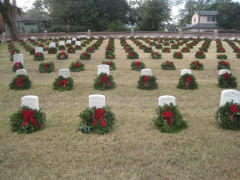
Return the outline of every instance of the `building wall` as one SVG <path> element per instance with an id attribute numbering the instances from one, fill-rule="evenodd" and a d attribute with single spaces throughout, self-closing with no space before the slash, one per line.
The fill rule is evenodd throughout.
<path id="1" fill-rule="evenodd" d="M 216 16 L 209 16 L 211 17 L 211 21 L 210 21 L 208 21 L 208 16 L 200 16 L 200 23 L 216 23 Z M 198 16 L 195 12 L 194 15 L 192 17 L 192 25 L 197 24 L 198 24 Z M 215 17 L 215 21 L 212 21 L 213 19 L 213 17 Z"/>

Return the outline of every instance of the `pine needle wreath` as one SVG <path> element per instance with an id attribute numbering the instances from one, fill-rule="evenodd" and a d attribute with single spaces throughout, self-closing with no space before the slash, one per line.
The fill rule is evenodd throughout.
<path id="1" fill-rule="evenodd" d="M 174 52 L 173 57 L 176 59 L 182 59 L 183 57 L 182 53 L 180 52 Z"/>
<path id="2" fill-rule="evenodd" d="M 217 47 L 217 53 L 225 53 L 225 49 L 222 47 Z"/>
<path id="3" fill-rule="evenodd" d="M 115 59 L 115 54 L 110 52 L 105 52 L 105 58 L 108 59 Z"/>
<path id="4" fill-rule="evenodd" d="M 172 44 L 171 47 L 171 49 L 179 49 L 179 45 L 177 44 Z"/>
<path id="5" fill-rule="evenodd" d="M 110 107 L 106 106 L 100 109 L 104 111 L 103 120 L 106 126 L 102 126 L 101 121 L 101 119 L 97 117 L 96 123 L 94 126 L 93 124 L 95 120 L 95 107 L 91 108 L 87 108 L 82 112 L 81 112 L 79 116 L 81 119 L 79 130 L 82 130 L 83 133 L 88 133 L 92 132 L 94 134 L 102 134 L 109 133 L 113 127 L 113 126 L 115 123 L 115 117 L 113 112 L 112 112 Z"/>
<path id="6" fill-rule="evenodd" d="M 161 58 L 161 54 L 159 52 L 155 52 L 155 51 L 151 53 L 152 60 L 153 59 L 160 59 Z"/>
<path id="7" fill-rule="evenodd" d="M 73 89 L 73 79 L 71 77 L 65 78 L 61 76 L 58 76 L 54 81 L 53 85 L 53 89 L 60 91 L 64 91 Z"/>
<path id="8" fill-rule="evenodd" d="M 190 69 L 195 70 L 204 70 L 204 68 L 203 64 L 198 61 L 193 61 L 190 65 Z"/>
<path id="9" fill-rule="evenodd" d="M 57 52 L 57 48 L 51 47 L 52 48 L 48 48 L 48 54 L 56 54 Z"/>
<path id="10" fill-rule="evenodd" d="M 139 57 L 138 53 L 134 51 L 129 53 L 128 52 L 127 59 L 138 59 Z"/>
<path id="11" fill-rule="evenodd" d="M 65 50 L 65 46 L 63 45 L 61 45 L 57 48 L 60 50 Z"/>
<path id="12" fill-rule="evenodd" d="M 145 46 L 144 51 L 146 53 L 151 53 L 152 51 L 152 47 L 149 47 Z"/>
<path id="13" fill-rule="evenodd" d="M 197 51 L 195 55 L 196 58 L 201 59 L 205 59 L 205 57 L 206 57 L 204 53 L 200 51 Z"/>
<path id="14" fill-rule="evenodd" d="M 227 59 L 227 55 L 223 54 L 218 54 L 217 57 L 217 59 Z"/>
<path id="15" fill-rule="evenodd" d="M 199 50 L 201 52 L 208 52 L 208 49 L 205 47 L 200 47 Z"/>
<path id="16" fill-rule="evenodd" d="M 171 52 L 170 48 L 164 47 L 162 50 L 163 53 L 170 53 Z"/>
<path id="17" fill-rule="evenodd" d="M 174 106 L 172 103 L 169 105 L 165 104 L 162 108 L 160 105 L 156 110 L 157 117 L 153 118 L 152 120 L 157 128 L 159 128 L 162 133 L 177 133 L 184 129 L 186 129 L 188 126 L 187 122 L 183 120 L 182 116 L 180 112 L 177 107 L 178 106 Z M 167 115 L 169 116 L 164 118 L 164 116 L 167 116 Z"/>
<path id="18" fill-rule="evenodd" d="M 224 69 L 226 69 L 230 70 L 231 68 L 230 63 L 226 61 L 218 61 L 218 66 L 217 67 L 219 70 Z"/>
<path id="19" fill-rule="evenodd" d="M 190 52 L 190 49 L 187 47 L 183 47 L 181 50 L 182 53 L 185 53 Z"/>
<path id="20" fill-rule="evenodd" d="M 40 73 L 51 73 L 55 68 L 54 63 L 50 62 L 48 63 L 43 63 L 39 64 L 39 69 Z"/>
<path id="21" fill-rule="evenodd" d="M 75 48 L 74 48 L 70 46 L 71 47 L 68 47 L 67 53 L 75 53 Z"/>
<path id="22" fill-rule="evenodd" d="M 133 61 L 131 64 L 131 69 L 133 70 L 140 71 L 145 68 L 145 64 L 143 62 L 137 61 Z"/>
<path id="23" fill-rule="evenodd" d="M 215 117 L 218 123 L 218 125 L 224 129 L 236 130 L 240 130 L 240 106 L 239 104 L 235 104 L 232 102 L 228 102 L 223 106 L 219 107 L 216 113 L 216 115 Z"/>
<path id="24" fill-rule="evenodd" d="M 165 62 L 161 64 L 161 68 L 164 70 L 176 70 L 176 68 L 173 62 L 167 61 L 165 61 Z"/>
<path id="25" fill-rule="evenodd" d="M 237 84 L 236 77 L 235 77 L 230 73 L 231 74 L 225 73 L 221 75 L 218 77 L 218 87 L 223 88 L 236 88 L 237 86 Z"/>
<path id="26" fill-rule="evenodd" d="M 197 89 L 198 87 L 198 85 L 195 79 L 194 75 L 190 74 L 187 73 L 180 77 L 177 87 L 177 88 L 182 89 L 192 89 L 190 90 L 194 89 Z"/>
<path id="27" fill-rule="evenodd" d="M 113 80 L 113 76 L 109 75 L 108 75 L 105 73 L 101 73 L 101 75 L 100 73 L 96 79 L 94 79 L 94 86 L 93 84 L 94 89 L 99 90 L 104 90 L 102 91 L 107 90 L 114 89 L 116 87 L 116 83 Z"/>
<path id="28" fill-rule="evenodd" d="M 32 83 L 27 75 L 20 74 L 20 75 L 15 76 L 12 81 L 9 85 L 9 88 L 12 89 L 17 90 L 21 90 L 30 89 Z"/>
<path id="29" fill-rule="evenodd" d="M 102 64 L 106 64 L 109 65 L 110 70 L 116 70 L 115 63 L 116 62 L 110 61 L 102 61 Z"/>
<path id="30" fill-rule="evenodd" d="M 11 130 L 14 132 L 27 134 L 32 133 L 36 131 L 41 130 L 45 127 L 46 120 L 46 116 L 44 112 L 40 109 L 41 110 L 33 110 L 30 108 L 25 106 L 23 107 L 22 107 L 15 113 L 10 116 L 10 122 Z M 27 119 L 27 117 L 23 117 L 24 113 L 32 113 L 32 118 L 34 119 Z M 26 125 L 25 125 L 24 121 L 28 120 Z M 32 122 L 37 123 L 35 126 Z"/>
<path id="31" fill-rule="evenodd" d="M 240 58 L 240 53 L 237 53 L 236 56 L 238 58 Z"/>
<path id="32" fill-rule="evenodd" d="M 94 48 L 92 47 L 88 47 L 86 50 L 87 53 L 94 53 Z"/>
<path id="33" fill-rule="evenodd" d="M 35 55 L 35 49 L 31 47 L 30 46 L 29 54 L 31 55 Z"/>
<path id="34" fill-rule="evenodd" d="M 63 51 L 59 53 L 58 53 L 56 57 L 57 57 L 58 60 L 63 60 L 68 59 L 68 54 Z"/>
<path id="35" fill-rule="evenodd" d="M 85 71 L 84 70 L 84 64 L 79 61 L 75 61 L 77 62 L 72 62 L 69 67 L 70 71 L 75 72 Z"/>
<path id="36" fill-rule="evenodd" d="M 13 66 L 12 67 L 13 72 L 16 72 L 16 70 L 23 69 L 24 67 L 22 63 L 20 62 L 15 62 Z"/>
<path id="37" fill-rule="evenodd" d="M 139 79 L 137 88 L 140 89 L 146 90 L 150 90 L 157 89 L 158 87 L 157 83 L 156 82 L 156 78 L 153 76 L 140 76 L 140 79 Z"/>
<path id="38" fill-rule="evenodd" d="M 162 49 L 162 45 L 160 44 L 158 44 L 154 47 L 157 49 Z"/>
<path id="39" fill-rule="evenodd" d="M 34 60 L 37 61 L 43 61 L 44 59 L 44 54 L 39 52 L 37 53 L 35 53 L 34 56 Z"/>
<path id="40" fill-rule="evenodd" d="M 80 57 L 81 60 L 90 60 L 91 56 L 91 54 L 86 52 L 85 52 L 81 54 Z"/>
<path id="41" fill-rule="evenodd" d="M 75 48 L 75 50 L 82 50 L 82 47 L 80 45 L 76 45 Z"/>

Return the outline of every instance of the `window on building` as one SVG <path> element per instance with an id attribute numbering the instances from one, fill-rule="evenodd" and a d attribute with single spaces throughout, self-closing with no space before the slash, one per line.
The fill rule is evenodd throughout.
<path id="1" fill-rule="evenodd" d="M 207 22 L 211 22 L 212 20 L 212 16 L 207 16 Z"/>
<path id="2" fill-rule="evenodd" d="M 194 24 L 196 21 L 196 16 L 194 19 Z"/>
<path id="3" fill-rule="evenodd" d="M 214 15 L 212 18 L 212 22 L 216 22 L 216 17 Z"/>

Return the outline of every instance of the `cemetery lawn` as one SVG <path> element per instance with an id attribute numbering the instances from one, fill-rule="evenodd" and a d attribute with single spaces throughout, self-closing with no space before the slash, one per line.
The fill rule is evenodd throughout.
<path id="1" fill-rule="evenodd" d="M 145 63 L 146 67 L 152 69 L 152 73 L 157 79 L 158 89 L 151 91 L 137 89 L 137 82 L 140 76 L 140 71 L 131 71 L 131 62 L 120 43 L 119 39 L 115 38 L 115 61 L 116 70 L 110 72 L 116 83 L 116 88 L 108 91 L 95 90 L 93 86 L 94 80 L 97 76 L 97 67 L 105 58 L 105 49 L 109 39 L 104 40 L 102 45 L 92 55 L 90 60 L 84 61 L 85 71 L 77 72 L 69 72 L 74 82 L 74 87 L 71 91 L 59 92 L 53 89 L 53 83 L 58 74 L 59 69 L 68 68 L 71 63 L 76 61 L 87 46 L 73 54 L 69 54 L 68 60 L 57 60 L 54 54 L 49 55 L 44 51 L 45 61 L 33 61 L 33 56 L 24 50 L 20 43 L 15 43 L 24 56 L 24 64 L 32 84 L 31 89 L 19 91 L 10 90 L 8 86 L 16 74 L 12 70 L 13 62 L 9 61 L 10 57 L 7 47 L 7 43 L 0 44 L 0 75 L 1 79 L 0 88 L 0 176 L 2 180 L 17 179 L 79 179 L 83 180 L 108 179 L 149 179 L 153 180 L 164 179 L 175 179 L 179 180 L 194 179 L 218 180 L 223 179 L 237 179 L 240 175 L 240 132 L 220 129 L 216 122 L 215 115 L 220 103 L 220 97 L 222 89 L 217 87 L 219 70 L 217 68 L 218 60 L 216 54 L 216 41 L 212 41 L 204 60 L 198 60 L 204 64 L 204 71 L 191 71 L 198 83 L 198 89 L 190 90 L 177 89 L 181 69 L 188 69 L 203 41 L 193 48 L 190 53 L 183 53 L 183 59 L 173 59 L 173 53 L 180 50 L 183 46 L 178 49 L 171 49 L 171 53 L 163 53 L 153 47 L 154 51 L 159 51 L 162 55 L 162 59 L 152 59 L 150 53 L 145 53 L 130 40 L 126 40 L 139 55 L 139 60 Z M 79 114 L 88 107 L 88 97 L 92 94 L 102 94 L 106 96 L 106 105 L 111 107 L 116 119 L 115 125 L 109 134 L 102 135 L 84 134 L 76 129 L 80 123 Z M 9 123 L 9 116 L 16 112 L 21 105 L 20 98 L 27 95 L 38 95 L 40 106 L 47 115 L 46 128 L 33 134 L 18 134 L 12 132 Z M 154 125 L 152 120 L 156 115 L 155 109 L 158 105 L 158 97 L 163 95 L 171 95 L 176 97 L 176 103 L 182 115 L 184 120 L 188 122 L 188 128 L 176 134 L 161 133 Z M 223 42 L 227 57 L 227 61 L 231 64 L 231 73 L 240 81 L 240 61 L 227 43 Z M 38 67 L 41 62 L 54 62 L 56 70 L 51 73 L 40 73 Z M 161 64 L 167 60 L 171 61 L 176 65 L 176 70 L 168 71 L 161 69 Z M 236 91 L 240 89 L 238 84 Z"/>

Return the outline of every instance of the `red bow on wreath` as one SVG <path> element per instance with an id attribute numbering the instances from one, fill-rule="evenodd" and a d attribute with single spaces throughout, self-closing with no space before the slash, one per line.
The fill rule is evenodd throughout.
<path id="1" fill-rule="evenodd" d="M 228 82 L 227 79 L 229 75 L 228 73 L 225 73 L 221 76 L 223 76 L 224 80 Z"/>
<path id="2" fill-rule="evenodd" d="M 171 68 L 171 65 L 172 63 L 168 61 L 167 63 L 169 68 Z"/>
<path id="3" fill-rule="evenodd" d="M 186 88 L 188 88 L 188 83 L 192 84 L 191 80 L 191 76 L 189 75 L 185 77 L 186 84 Z"/>
<path id="4" fill-rule="evenodd" d="M 140 61 L 136 61 L 135 67 L 138 67 L 136 68 L 140 67 Z"/>
<path id="5" fill-rule="evenodd" d="M 47 64 L 46 62 L 44 69 L 44 70 L 48 70 L 47 69 L 49 66 L 48 62 Z"/>
<path id="6" fill-rule="evenodd" d="M 22 86 L 23 78 L 17 78 L 16 84 L 18 87 L 19 88 Z"/>
<path id="7" fill-rule="evenodd" d="M 102 80 L 99 81 L 99 85 L 101 85 L 102 81 L 105 81 L 107 83 L 105 84 L 111 85 L 108 81 L 108 76 L 102 76 Z"/>
<path id="8" fill-rule="evenodd" d="M 78 68 L 80 63 L 78 62 L 76 63 L 75 64 L 76 68 Z"/>
<path id="9" fill-rule="evenodd" d="M 144 80 L 145 83 L 144 86 L 149 86 L 149 82 L 150 78 L 149 76 L 144 76 L 143 80 Z"/>
<path id="10" fill-rule="evenodd" d="M 62 80 L 58 83 L 55 85 L 60 86 L 62 83 L 64 88 L 66 87 L 66 83 L 69 81 L 66 79 L 64 79 Z"/>
<path id="11" fill-rule="evenodd" d="M 67 57 L 65 56 L 65 52 L 63 51 L 60 53 L 62 58 L 63 58 Z"/>
<path id="12" fill-rule="evenodd" d="M 106 64 L 109 65 L 112 63 L 110 61 L 106 61 Z"/>
<path id="13" fill-rule="evenodd" d="M 177 57 L 181 58 L 180 57 L 180 54 L 181 56 L 180 52 L 178 52 L 176 53 Z"/>
<path id="14" fill-rule="evenodd" d="M 222 61 L 222 65 L 224 65 L 228 67 L 229 67 L 229 63 L 228 63 L 224 61 Z M 220 56 L 220 55 L 219 54 L 219 56 Z"/>
<path id="15" fill-rule="evenodd" d="M 172 121 L 172 111 L 168 112 L 167 111 L 167 107 L 164 111 L 163 113 L 162 111 L 162 115 L 165 116 L 163 117 L 167 119 L 167 123 L 169 126 Z"/>
<path id="16" fill-rule="evenodd" d="M 198 61 L 194 61 L 194 65 L 199 68 L 200 68 L 199 63 Z"/>
<path id="17" fill-rule="evenodd" d="M 35 121 L 33 117 L 34 111 L 32 110 L 28 111 L 30 110 L 26 109 L 22 111 L 22 116 L 24 120 L 23 124 L 22 125 L 24 128 L 27 124 L 28 120 L 30 120 L 35 126 L 40 127 L 38 123 Z"/>
<path id="18" fill-rule="evenodd" d="M 155 57 L 156 55 L 157 57 L 157 53 L 155 52 L 153 52 Z"/>
<path id="19" fill-rule="evenodd" d="M 101 120 L 101 125 L 104 127 L 106 127 L 106 125 L 103 118 L 104 116 L 105 111 L 103 109 L 99 108 L 97 109 L 95 109 L 95 113 L 94 118 L 93 126 L 95 126 L 98 119 L 100 118 Z"/>
<path id="20" fill-rule="evenodd" d="M 237 105 L 235 104 L 230 106 L 230 111 L 232 112 L 231 121 L 233 119 L 234 113 L 235 112 L 240 112 L 238 109 L 237 111 Z"/>
<path id="21" fill-rule="evenodd" d="M 16 69 L 20 69 L 19 68 L 21 64 L 21 62 L 15 62 L 15 65 Z"/>
<path id="22" fill-rule="evenodd" d="M 129 53 L 129 57 L 130 55 L 132 58 L 133 54 L 134 53 Z"/>
<path id="23" fill-rule="evenodd" d="M 202 52 L 198 52 L 198 54 L 200 57 L 203 53 Z"/>
<path id="24" fill-rule="evenodd" d="M 37 53 L 36 56 L 39 57 L 42 55 L 39 53 Z"/>
<path id="25" fill-rule="evenodd" d="M 88 56 L 87 55 L 87 52 L 84 52 L 84 57 Z"/>

